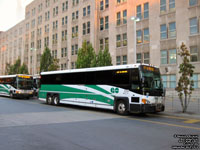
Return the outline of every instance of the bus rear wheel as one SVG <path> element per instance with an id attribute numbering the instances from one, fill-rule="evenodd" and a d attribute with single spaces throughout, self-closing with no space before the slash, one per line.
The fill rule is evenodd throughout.
<path id="1" fill-rule="evenodd" d="M 56 94 L 53 98 L 53 104 L 57 106 L 58 104 L 59 106 L 59 98 Z"/>
<path id="2" fill-rule="evenodd" d="M 47 104 L 52 105 L 53 104 L 53 100 L 52 96 L 48 95 L 46 101 Z"/>
<path id="3" fill-rule="evenodd" d="M 120 100 L 120 101 L 117 102 L 117 113 L 120 115 L 127 115 L 128 113 L 128 107 L 125 101 Z"/>

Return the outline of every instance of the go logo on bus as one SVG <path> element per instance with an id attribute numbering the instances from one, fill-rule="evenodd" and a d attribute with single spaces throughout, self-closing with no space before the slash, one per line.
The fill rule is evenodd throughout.
<path id="1" fill-rule="evenodd" d="M 110 92 L 111 91 L 113 93 L 119 93 L 119 88 L 111 88 Z"/>

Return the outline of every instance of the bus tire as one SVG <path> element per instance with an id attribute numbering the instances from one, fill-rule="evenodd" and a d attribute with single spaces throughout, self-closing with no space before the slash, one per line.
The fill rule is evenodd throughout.
<path id="1" fill-rule="evenodd" d="M 60 103 L 59 96 L 58 95 L 54 95 L 53 98 L 53 105 L 54 105 L 58 106 Z"/>
<path id="2" fill-rule="evenodd" d="M 12 92 L 10 92 L 10 98 L 14 98 L 14 96 Z"/>
<path id="3" fill-rule="evenodd" d="M 53 103 L 53 99 L 51 95 L 47 95 L 46 103 L 50 105 L 54 104 Z"/>
<path id="4" fill-rule="evenodd" d="M 117 103 L 117 105 L 116 110 L 119 115 L 128 115 L 128 107 L 126 102 L 122 100 L 119 100 Z"/>

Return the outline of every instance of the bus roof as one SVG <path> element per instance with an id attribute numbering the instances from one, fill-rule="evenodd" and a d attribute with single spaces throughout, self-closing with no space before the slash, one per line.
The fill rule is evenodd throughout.
<path id="1" fill-rule="evenodd" d="M 13 75 L 8 75 L 0 76 L 0 78 L 11 78 L 21 75 L 22 76 L 26 75 L 24 76 L 32 76 L 30 75 L 20 74 L 17 74 Z"/>
<path id="2" fill-rule="evenodd" d="M 65 70 L 55 71 L 41 72 L 41 75 L 47 75 L 56 74 L 71 73 L 85 72 L 100 71 L 109 70 L 124 69 L 138 68 L 141 65 L 145 65 L 155 67 L 157 67 L 152 65 L 147 64 L 143 64 L 139 63 L 141 64 L 133 64 L 123 65 L 109 66 L 99 67 L 89 68 L 73 69 Z"/>

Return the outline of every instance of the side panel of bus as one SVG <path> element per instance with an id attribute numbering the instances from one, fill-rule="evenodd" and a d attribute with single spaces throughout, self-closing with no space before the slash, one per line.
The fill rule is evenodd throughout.
<path id="1" fill-rule="evenodd" d="M 39 94 L 39 98 L 44 101 L 46 101 L 48 95 L 53 97 L 54 94 L 58 94 L 59 95 L 60 103 L 69 104 L 74 104 L 78 105 L 96 107 L 109 109 L 113 109 L 114 101 L 114 96 L 110 91 L 111 87 L 110 86 L 106 86 L 100 85 L 102 86 L 94 85 L 41 85 L 41 88 Z"/>
<path id="2" fill-rule="evenodd" d="M 6 84 L 0 84 L 0 95 L 7 96 L 9 96 L 10 92 L 10 85 Z"/>

